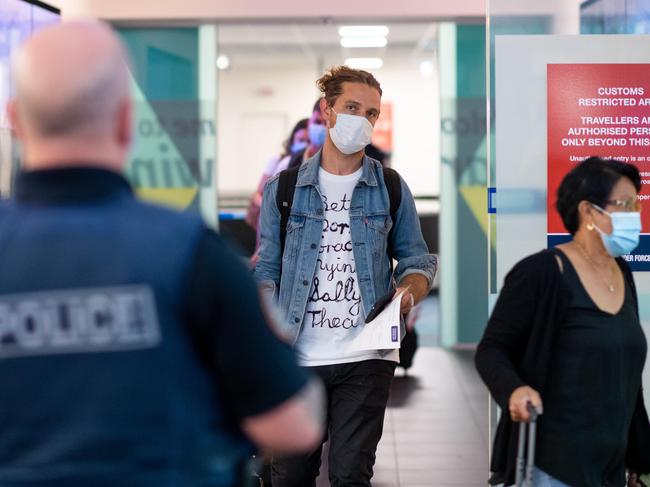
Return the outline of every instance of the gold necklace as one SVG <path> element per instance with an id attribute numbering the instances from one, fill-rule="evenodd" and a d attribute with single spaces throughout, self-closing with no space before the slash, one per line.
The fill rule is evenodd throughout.
<path id="1" fill-rule="evenodd" d="M 610 292 L 614 293 L 615 289 L 613 282 L 608 282 L 599 270 L 597 266 L 591 257 L 587 253 L 585 249 L 579 242 L 574 239 L 573 241 L 577 246 L 581 253 L 588 262 L 592 267 L 596 273 L 606 286 Z"/>

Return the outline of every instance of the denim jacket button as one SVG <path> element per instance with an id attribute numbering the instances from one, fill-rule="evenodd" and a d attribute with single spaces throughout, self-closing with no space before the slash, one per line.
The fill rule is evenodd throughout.
<path id="1" fill-rule="evenodd" d="M 318 215 L 322 215 L 323 211 L 323 210 L 319 208 L 319 209 L 316 210 L 316 214 Z"/>
<path id="2" fill-rule="evenodd" d="M 311 249 L 316 249 L 317 247 L 317 245 L 313 243 L 311 245 Z"/>
<path id="3" fill-rule="evenodd" d="M 303 283 L 304 286 L 307 286 L 308 285 L 308 281 L 306 280 L 304 280 Z"/>

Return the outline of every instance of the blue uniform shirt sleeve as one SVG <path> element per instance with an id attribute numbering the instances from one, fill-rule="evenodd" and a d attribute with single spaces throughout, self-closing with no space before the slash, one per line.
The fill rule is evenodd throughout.
<path id="1" fill-rule="evenodd" d="M 309 378 L 307 372 L 297 366 L 291 348 L 276 337 L 269 326 L 260 302 L 259 292 L 252 277 L 237 255 L 229 249 L 215 232 L 206 229 L 198 248 L 194 268 L 189 278 L 188 297 L 188 310 L 190 331 L 196 339 L 196 345 L 214 379 L 215 384 L 226 407 L 240 418 L 256 415 L 268 411 L 293 396 L 305 386 Z"/>

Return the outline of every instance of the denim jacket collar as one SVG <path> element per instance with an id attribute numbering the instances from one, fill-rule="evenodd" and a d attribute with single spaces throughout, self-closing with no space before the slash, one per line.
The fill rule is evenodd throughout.
<path id="1" fill-rule="evenodd" d="M 322 149 L 306 161 L 299 171 L 296 186 L 306 186 L 310 185 L 314 186 L 318 186 L 319 176 L 319 169 L 321 162 Z M 373 169 L 373 165 L 372 161 L 368 156 L 364 154 L 362 162 L 362 174 L 359 181 L 364 183 L 369 186 L 378 186 L 377 178 Z"/>

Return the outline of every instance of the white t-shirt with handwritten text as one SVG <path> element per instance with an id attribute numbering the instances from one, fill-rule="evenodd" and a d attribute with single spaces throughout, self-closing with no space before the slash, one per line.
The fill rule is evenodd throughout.
<path id="1" fill-rule="evenodd" d="M 319 168 L 319 184 L 324 206 L 324 221 L 316 270 L 311 287 L 304 319 L 296 346 L 296 353 L 299 364 L 303 366 L 314 366 L 338 364 L 380 358 L 397 361 L 398 357 L 397 350 L 381 357 L 378 351 L 346 352 L 347 345 L 363 324 L 364 315 L 358 283 L 351 236 L 349 211 L 353 191 L 361 175 L 362 168 L 352 174 L 341 176 L 331 174 Z"/>

